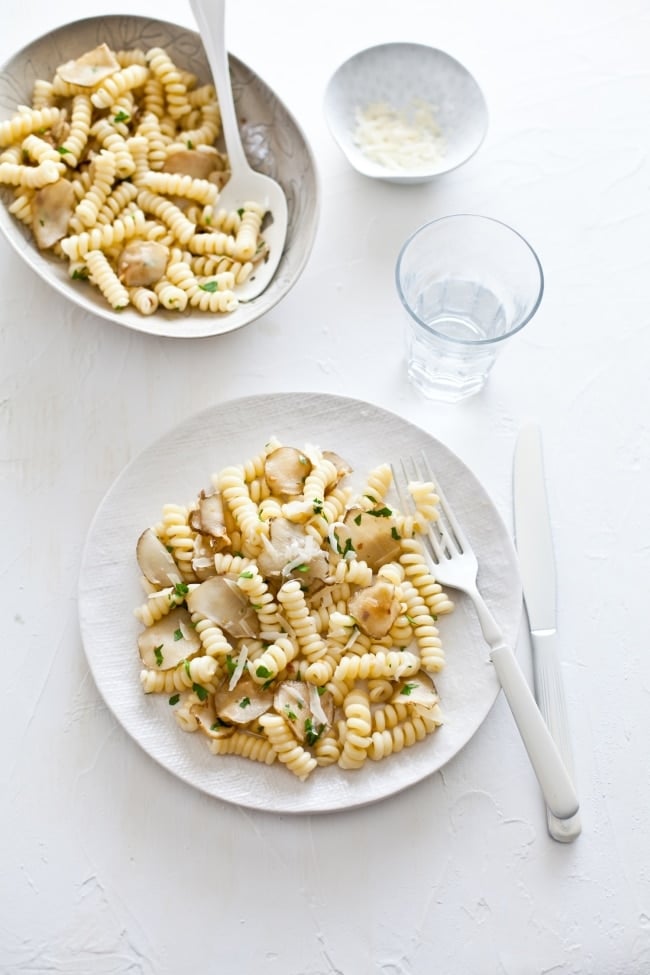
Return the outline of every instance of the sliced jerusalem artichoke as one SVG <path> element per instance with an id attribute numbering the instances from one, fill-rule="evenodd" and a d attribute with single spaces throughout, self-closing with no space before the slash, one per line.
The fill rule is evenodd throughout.
<path id="1" fill-rule="evenodd" d="M 329 460 L 335 467 L 337 471 L 338 480 L 351 473 L 353 469 L 346 460 L 336 453 L 325 449 L 322 454 L 323 458 Z"/>
<path id="2" fill-rule="evenodd" d="M 127 287 L 148 287 L 158 282 L 164 274 L 169 256 L 169 249 L 164 245 L 156 241 L 139 239 L 130 242 L 122 250 L 117 260 L 117 270 L 120 281 Z"/>
<path id="3" fill-rule="evenodd" d="M 217 714 L 213 703 L 194 704 L 191 709 L 198 722 L 199 730 L 211 738 L 219 738 L 228 737 L 233 734 L 235 729 L 223 721 Z"/>
<path id="4" fill-rule="evenodd" d="M 57 74 L 65 82 L 83 87 L 93 88 L 120 70 L 120 64 L 106 43 L 102 43 L 97 47 L 85 53 L 77 59 L 66 62 L 57 68 Z"/>
<path id="5" fill-rule="evenodd" d="M 136 556 L 141 572 L 149 582 L 159 587 L 173 586 L 182 581 L 179 569 L 171 554 L 152 529 L 150 528 L 144 531 L 139 538 L 136 547 Z"/>
<path id="6" fill-rule="evenodd" d="M 163 172 L 185 174 L 197 179 L 207 179 L 213 171 L 221 169 L 223 165 L 221 154 L 215 148 L 206 146 L 195 149 L 177 149 L 170 152 L 165 161 L 163 167 Z"/>
<path id="7" fill-rule="evenodd" d="M 358 559 L 364 561 L 375 571 L 385 564 L 398 558 L 401 550 L 396 522 L 391 509 L 384 505 L 378 505 L 367 511 L 359 507 L 351 507 L 344 517 L 345 537 L 339 537 L 339 543 L 352 549 Z"/>
<path id="8" fill-rule="evenodd" d="M 268 538 L 262 537 L 264 548 L 257 558 L 258 568 L 263 575 L 277 582 L 282 582 L 293 576 L 299 578 L 305 587 L 314 588 L 314 583 L 322 582 L 328 576 L 329 568 L 327 556 L 313 536 L 307 535 L 302 527 L 283 518 L 276 518 L 271 521 Z"/>
<path id="9" fill-rule="evenodd" d="M 250 605 L 245 595 L 239 590 L 234 579 L 227 576 L 213 576 L 200 584 L 187 596 L 187 604 L 191 613 L 197 613 L 216 624 L 231 636 L 237 638 L 255 637 L 259 632 L 259 624 L 256 612 Z"/>
<path id="10" fill-rule="evenodd" d="M 305 682 L 291 680 L 282 682 L 276 690 L 273 702 L 274 710 L 285 719 L 298 740 L 312 746 L 331 725 L 334 711 L 334 703 L 330 693 L 326 692 L 321 695 L 318 688 Z"/>
<path id="11" fill-rule="evenodd" d="M 194 540 L 191 565 L 197 579 L 201 582 L 213 577 L 216 573 L 214 562 L 214 555 L 216 550 L 213 544 L 213 539 L 197 534 Z"/>
<path id="12" fill-rule="evenodd" d="M 273 701 L 273 695 L 271 691 L 265 690 L 248 676 L 243 676 L 232 690 L 225 684 L 216 693 L 214 697 L 214 708 L 217 718 L 229 725 L 245 725 L 255 720 L 271 708 Z"/>
<path id="13" fill-rule="evenodd" d="M 402 682 L 393 695 L 392 701 L 420 706 L 426 708 L 431 708 L 439 703 L 439 696 L 433 681 L 427 674 L 420 672 Z"/>
<path id="14" fill-rule="evenodd" d="M 148 668 L 158 670 L 169 670 L 174 668 L 185 659 L 192 657 L 200 650 L 201 644 L 188 612 L 182 607 L 177 607 L 159 621 L 144 630 L 138 637 L 138 645 L 142 661 Z"/>
<path id="15" fill-rule="evenodd" d="M 369 586 L 358 590 L 350 599 L 348 605 L 348 611 L 354 618 L 363 632 L 374 639 L 380 639 L 388 633 L 400 612 L 400 603 L 396 595 L 395 586 L 387 581 L 381 579 Z"/>
<path id="16" fill-rule="evenodd" d="M 266 458 L 264 468 L 266 481 L 274 494 L 285 500 L 300 496 L 303 492 L 305 480 L 312 468 L 311 463 L 304 453 L 296 448 L 286 446 L 275 449 Z"/>
<path id="17" fill-rule="evenodd" d="M 207 495 L 203 491 L 198 500 L 197 507 L 192 510 L 189 519 L 190 527 L 196 532 L 210 537 L 221 544 L 216 547 L 217 551 L 231 543 L 226 529 L 223 502 L 221 494 L 217 492 Z"/>
<path id="18" fill-rule="evenodd" d="M 66 179 L 60 179 L 37 190 L 34 196 L 32 204 L 32 230 L 38 247 L 42 249 L 48 249 L 68 234 L 69 222 L 76 204 L 76 199 L 71 182 Z"/>

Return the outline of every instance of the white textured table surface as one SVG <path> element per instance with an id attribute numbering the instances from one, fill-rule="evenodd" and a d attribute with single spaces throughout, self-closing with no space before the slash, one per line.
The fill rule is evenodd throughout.
<path id="1" fill-rule="evenodd" d="M 34 277 L 4 241 L 0 241 L 0 415 L 2 419 L 4 690 L 0 715 L 3 785 L 0 815 L 0 971 L 4 974 L 178 975 L 193 971 L 266 971 L 269 975 L 477 973 L 505 975 L 646 975 L 650 970 L 649 716 L 650 662 L 645 584 L 650 572 L 650 478 L 648 257 L 650 253 L 650 68 L 650 14 L 644 0 L 552 0 L 544 4 L 484 4 L 478 0 L 308 4 L 243 0 L 228 9 L 228 47 L 276 90 L 304 128 L 318 160 L 322 190 L 321 226 L 309 264 L 292 293 L 262 321 L 217 339 L 172 342 L 116 329 L 71 307 Z M 396 797 L 351 812 L 296 818 L 241 810 L 192 790 L 159 767 L 133 744 L 104 705 L 89 674 L 80 638 L 76 596 L 82 546 L 94 511 L 116 474 L 147 444 L 193 412 L 240 395 L 306 389 L 357 396 L 397 412 L 442 440 L 476 473 L 511 526 L 511 460 L 518 425 L 531 418 L 542 424 L 558 563 L 561 648 L 582 806 L 583 834 L 572 846 L 548 838 L 540 793 L 502 695 L 475 739 L 441 771 Z M 393 266 L 400 241 L 424 219 L 457 211 L 483 212 L 511 223 L 535 245 L 546 271 L 546 294 L 536 319 L 504 352 L 483 395 L 457 407 L 426 403 L 406 383 Z M 350 170 L 326 130 L 321 103 L 327 79 L 340 62 L 362 47 L 392 39 L 423 41 L 449 51 L 472 70 L 484 89 L 491 115 L 488 139 L 469 165 L 431 185 L 408 188 L 366 181 Z M 117 11 L 99 2 L 37 1 L 4 17 L 0 54 L 2 61 L 35 36 L 76 17 Z M 191 24 L 189 6 L 134 0 L 128 11 Z M 522 629 L 519 651 L 529 673 L 529 643 Z"/>

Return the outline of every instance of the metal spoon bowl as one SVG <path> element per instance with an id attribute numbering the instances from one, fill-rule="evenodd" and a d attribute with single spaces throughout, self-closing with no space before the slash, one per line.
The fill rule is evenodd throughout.
<path id="1" fill-rule="evenodd" d="M 268 247 L 268 257 L 257 265 L 251 277 L 237 289 L 238 299 L 247 303 L 264 291 L 272 280 L 282 256 L 287 234 L 288 218 L 287 200 L 283 189 L 275 180 L 253 169 L 248 162 L 242 142 L 233 98 L 225 37 L 225 0 L 190 0 L 190 5 L 198 26 L 219 101 L 224 141 L 231 168 L 231 175 L 219 198 L 219 207 L 228 210 L 239 210 L 246 202 L 253 201 L 261 205 L 267 213 L 263 227 L 265 241 Z"/>

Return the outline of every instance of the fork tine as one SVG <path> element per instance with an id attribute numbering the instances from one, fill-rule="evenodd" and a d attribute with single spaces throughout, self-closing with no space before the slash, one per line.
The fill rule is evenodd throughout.
<path id="1" fill-rule="evenodd" d="M 399 505 L 402 512 L 405 513 L 409 510 L 409 505 L 410 503 L 406 496 L 406 492 L 402 486 L 400 479 L 394 465 L 391 463 L 391 468 L 393 479 L 393 483 L 398 500 Z M 401 462 L 403 471 L 403 462 Z"/>
<path id="2" fill-rule="evenodd" d="M 422 452 L 422 463 L 426 479 L 430 480 L 434 483 L 439 502 L 440 509 L 444 516 L 447 525 L 440 527 L 441 534 L 446 535 L 448 539 L 451 539 L 454 545 L 459 551 L 463 552 L 469 547 L 467 538 L 461 526 L 457 520 L 451 507 L 441 487 L 439 482 L 432 471 L 426 455 Z"/>
<path id="3" fill-rule="evenodd" d="M 401 511 L 405 514 L 414 514 L 416 510 L 416 504 L 408 488 L 409 482 L 415 480 L 434 480 L 430 477 L 422 476 L 415 457 L 403 458 L 400 458 L 401 477 L 392 464 L 393 481 Z M 453 551 L 453 547 L 444 529 L 444 525 L 437 523 L 428 526 L 427 531 L 421 536 L 431 558 L 437 564 L 446 559 Z"/>
<path id="4" fill-rule="evenodd" d="M 437 522 L 433 524 L 429 524 L 422 536 L 422 540 L 426 547 L 433 561 L 438 564 L 447 557 L 448 544 L 444 530 L 444 526 Z M 407 484 L 411 480 L 418 480 L 423 481 L 432 479 L 422 475 L 416 456 L 409 457 L 411 473 L 407 470 L 407 464 L 405 459 L 401 458 L 401 464 Z M 415 512 L 416 507 L 413 497 L 409 492 L 410 509 Z"/>

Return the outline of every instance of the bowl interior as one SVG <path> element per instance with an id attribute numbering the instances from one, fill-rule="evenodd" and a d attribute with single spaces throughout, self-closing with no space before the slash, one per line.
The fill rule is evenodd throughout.
<path id="1" fill-rule="evenodd" d="M 319 190 L 314 159 L 306 138 L 287 108 L 255 72 L 231 54 L 230 61 L 233 91 L 238 117 L 243 120 L 242 137 L 251 166 L 279 181 L 286 193 L 288 206 L 288 233 L 284 253 L 270 286 L 259 296 L 228 314 L 211 314 L 193 309 L 180 314 L 159 308 L 153 316 L 143 316 L 131 308 L 115 313 L 94 288 L 69 278 L 66 263 L 37 248 L 28 229 L 12 217 L 5 206 L 0 206 L 0 227 L 11 244 L 39 276 L 67 298 L 86 311 L 123 326 L 151 334 L 182 338 L 210 336 L 236 329 L 258 318 L 283 298 L 299 278 L 311 251 L 317 230 Z M 85 19 L 64 25 L 30 43 L 6 62 L 0 73 L 0 116 L 7 119 L 15 115 L 18 105 L 31 104 L 33 82 L 39 78 L 50 80 L 61 63 L 76 58 L 105 41 L 114 51 L 164 47 L 178 66 L 194 73 L 202 84 L 210 81 L 210 73 L 199 34 L 176 24 L 138 16 L 116 15 Z M 14 199 L 11 188 L 0 186 L 0 197 L 6 205 Z"/>
<path id="2" fill-rule="evenodd" d="M 325 114 L 333 136 L 354 167 L 369 176 L 403 182 L 422 181 L 452 170 L 466 161 L 476 152 L 485 137 L 488 121 L 487 107 L 482 91 L 469 71 L 455 59 L 443 51 L 415 43 L 389 43 L 362 50 L 340 66 L 330 80 L 325 95 Z M 391 170 L 369 159 L 354 142 L 357 112 L 374 103 L 387 103 L 398 112 L 407 112 L 419 100 L 431 106 L 444 140 L 444 154 L 428 173 L 404 170 Z"/>

